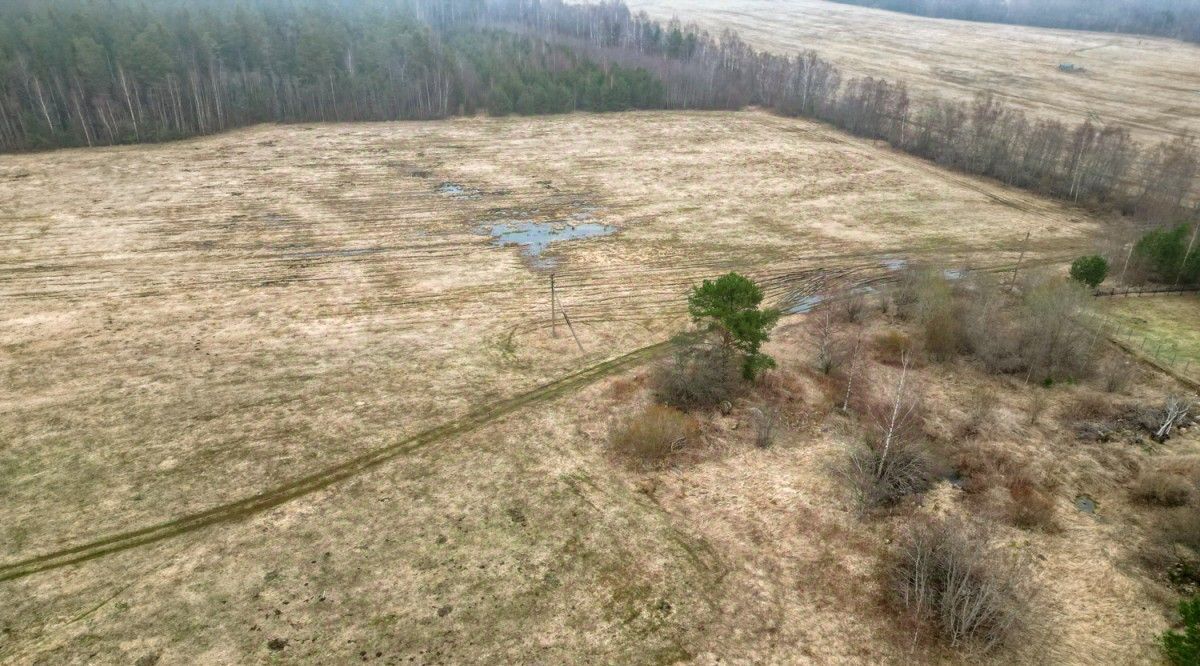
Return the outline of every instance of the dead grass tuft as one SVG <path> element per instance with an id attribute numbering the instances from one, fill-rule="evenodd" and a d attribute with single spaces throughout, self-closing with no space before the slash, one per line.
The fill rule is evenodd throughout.
<path id="1" fill-rule="evenodd" d="M 644 374 L 639 374 L 632 377 L 619 377 L 613 380 L 609 387 L 609 394 L 612 399 L 617 402 L 624 402 L 631 398 L 643 388 L 646 382 L 646 378 Z"/>
<path id="2" fill-rule="evenodd" d="M 1008 487 L 1009 498 L 1008 519 L 1015 526 L 1025 529 L 1037 529 L 1049 532 L 1055 528 L 1055 501 L 1032 481 L 1025 477 L 1020 477 L 1009 482 Z"/>
<path id="3" fill-rule="evenodd" d="M 1178 507 L 1190 504 L 1196 492 L 1195 484 L 1179 474 L 1154 470 L 1141 473 L 1130 492 L 1136 500 L 1144 503 L 1166 507 Z"/>
<path id="4" fill-rule="evenodd" d="M 1181 546 L 1191 551 L 1193 556 L 1200 556 L 1200 510 L 1193 506 L 1182 506 L 1171 510 L 1163 522 L 1161 535 L 1166 543 Z"/>
<path id="5" fill-rule="evenodd" d="M 1061 416 L 1065 423 L 1077 423 L 1083 421 L 1090 421 L 1103 422 L 1113 419 L 1121 410 L 1111 395 L 1089 391 L 1083 391 L 1063 405 Z"/>

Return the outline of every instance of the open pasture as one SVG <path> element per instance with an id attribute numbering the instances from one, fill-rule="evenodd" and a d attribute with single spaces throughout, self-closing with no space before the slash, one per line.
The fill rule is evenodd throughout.
<path id="1" fill-rule="evenodd" d="M 657 603 L 711 573 L 704 550 L 594 463 L 596 432 L 574 425 L 569 413 L 601 398 L 575 389 L 646 357 L 606 366 L 608 360 L 662 342 L 685 325 L 684 296 L 694 282 L 736 268 L 768 284 L 770 299 L 785 306 L 824 291 L 885 277 L 897 261 L 933 254 L 951 266 L 1011 264 L 1029 231 L 1029 259 L 1069 257 L 1101 221 L 1023 193 L 944 171 L 816 124 L 755 113 L 647 113 L 342 125 L 264 126 L 173 144 L 9 156 L 0 161 L 0 566 L 11 575 L 15 564 L 87 543 L 100 558 L 3 582 L 1 658 L 55 662 L 132 659 L 185 643 L 199 653 L 173 656 L 219 664 L 267 654 L 275 634 L 293 635 L 290 654 L 339 661 L 389 636 L 389 654 L 412 655 L 485 618 L 491 630 L 422 660 L 502 659 L 541 642 L 549 662 L 585 652 L 619 660 L 652 636 L 665 661 L 674 658 L 703 608 Z M 149 546 L 107 554 L 95 541 L 149 527 L 162 530 Z M 561 322 L 550 334 L 549 273 L 580 342 Z M 523 232 L 548 243 L 537 258 L 502 243 Z M 524 402 L 562 397 L 573 402 L 554 410 L 520 411 Z M 174 521 L 216 510 L 222 523 Z M 573 228 L 590 238 L 551 242 Z"/>

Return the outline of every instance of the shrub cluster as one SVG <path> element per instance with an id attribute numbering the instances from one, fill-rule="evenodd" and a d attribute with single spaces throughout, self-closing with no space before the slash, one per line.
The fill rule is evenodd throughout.
<path id="1" fill-rule="evenodd" d="M 1039 383 L 1087 376 L 1094 365 L 1096 335 L 1082 321 L 1093 305 L 1087 288 L 1078 282 L 1043 276 L 1025 280 L 1014 293 L 989 276 L 979 275 L 953 283 L 941 271 L 913 270 L 901 280 L 894 297 L 898 314 L 918 325 L 923 337 L 923 346 L 931 359 L 944 360 L 960 353 L 972 354 L 988 371 L 1003 374 L 1022 374 Z"/>
<path id="2" fill-rule="evenodd" d="M 901 539 L 889 572 L 895 597 L 920 623 L 933 629 L 950 645 L 970 644 L 985 650 L 999 647 L 1010 641 L 1019 628 L 1025 609 L 1022 599 L 1020 577 L 1016 568 L 1005 564 L 993 554 L 985 534 L 959 521 L 947 520 L 919 524 L 909 528 Z"/>
<path id="3" fill-rule="evenodd" d="M 659 366 L 652 379 L 652 388 L 656 401 L 683 411 L 710 409 L 719 407 L 723 403 L 730 402 L 740 394 L 744 387 L 739 360 L 726 348 L 714 345 L 695 344 L 680 346 L 671 360 Z"/>
<path id="4" fill-rule="evenodd" d="M 856 498 L 863 509 L 878 509 L 893 506 L 908 496 L 926 492 L 936 478 L 935 467 L 924 446 L 917 443 L 899 442 L 886 449 L 876 441 L 869 440 L 866 444 L 852 451 L 849 460 L 849 478 Z"/>
<path id="5" fill-rule="evenodd" d="M 673 408 L 661 405 L 650 405 L 646 409 L 615 424 L 609 431 L 610 444 L 615 452 L 646 467 L 655 468 L 665 466 L 673 455 L 685 449 L 687 445 L 698 439 L 699 427 L 694 419 Z"/>

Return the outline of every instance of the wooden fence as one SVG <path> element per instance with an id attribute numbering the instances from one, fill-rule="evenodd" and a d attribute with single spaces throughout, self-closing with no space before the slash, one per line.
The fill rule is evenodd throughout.
<path id="1" fill-rule="evenodd" d="M 1157 295 L 1177 295 L 1200 292 L 1200 286 L 1153 286 L 1131 287 L 1127 286 L 1123 288 L 1117 287 L 1095 290 L 1094 295 L 1098 297 L 1113 297 L 1120 296 L 1131 297 Z"/>

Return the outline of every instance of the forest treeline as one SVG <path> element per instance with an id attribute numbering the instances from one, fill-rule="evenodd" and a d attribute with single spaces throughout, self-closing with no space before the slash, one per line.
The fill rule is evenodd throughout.
<path id="1" fill-rule="evenodd" d="M 598 66 L 539 39 L 488 29 L 478 19 L 483 6 L 476 2 L 408 2 L 404 0 L 207 0 L 201 3 L 179 0 L 13 0 L 0 6 L 0 151 L 168 140 L 262 122 L 427 119 L 486 110 L 494 114 L 616 110 L 662 107 L 662 84 L 646 72 Z"/>
<path id="2" fill-rule="evenodd" d="M 1194 199 L 1196 180 L 1200 172 L 1200 153 L 1192 137 L 1181 136 L 1148 147 L 1137 144 L 1125 127 L 1084 122 L 1076 124 L 1030 115 L 987 94 L 968 101 L 937 99 L 913 102 L 904 83 L 868 77 L 847 78 L 838 68 L 812 51 L 788 56 L 756 51 L 729 30 L 715 36 L 675 21 L 663 25 L 616 2 L 596 5 L 565 4 L 558 0 L 488 0 L 489 21 L 513 30 L 546 36 L 595 61 L 645 69 L 663 81 L 669 108 L 740 108 L 756 104 L 782 114 L 820 119 L 859 136 L 886 141 L 893 147 L 961 171 L 995 178 L 1009 184 L 1077 203 L 1122 211 L 1153 222 L 1194 221 L 1200 214 Z"/>
<path id="3" fill-rule="evenodd" d="M 1198 213 L 1190 203 L 1200 158 L 1193 140 L 1179 137 L 1154 146 L 1138 146 L 1125 128 L 1036 118 L 985 95 L 969 102 L 942 100 L 912 102 L 902 82 L 849 77 L 813 52 L 783 55 L 755 51 L 731 31 L 713 35 L 688 24 L 656 22 L 618 2 L 583 5 L 544 0 L 179 0 L 11 0 L 0 8 L 0 151 L 171 139 L 265 121 L 330 121 L 434 118 L 482 112 L 493 114 L 636 109 L 735 109 L 756 105 L 787 115 L 815 118 L 953 168 L 1080 203 L 1114 208 L 1160 222 L 1186 221 Z"/>
<path id="4" fill-rule="evenodd" d="M 837 2 L 937 18 L 1025 25 L 1054 28 L 1154 35 L 1200 43 L 1200 0 L 832 0 Z"/>

